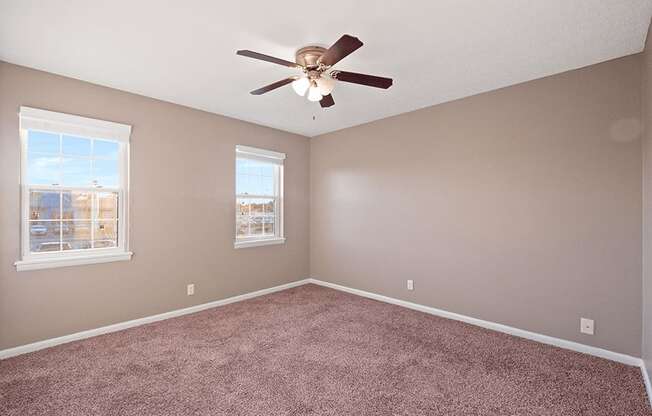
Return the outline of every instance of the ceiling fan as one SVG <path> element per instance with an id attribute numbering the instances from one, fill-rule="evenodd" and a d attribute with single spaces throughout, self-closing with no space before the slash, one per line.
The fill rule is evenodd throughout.
<path id="1" fill-rule="evenodd" d="M 332 70 L 333 66 L 363 45 L 358 38 L 345 34 L 340 39 L 327 49 L 319 46 L 307 46 L 300 49 L 296 52 L 295 63 L 286 60 L 247 50 L 237 50 L 238 55 L 269 62 L 300 70 L 302 75 L 292 76 L 250 92 L 254 95 L 260 95 L 284 86 L 290 83 L 298 95 L 303 96 L 307 95 L 307 99 L 314 102 L 318 101 L 323 108 L 334 106 L 334 100 L 331 93 L 334 88 L 335 80 L 385 89 L 389 88 L 393 82 L 391 78 L 380 77 L 371 75 L 336 70 Z"/>

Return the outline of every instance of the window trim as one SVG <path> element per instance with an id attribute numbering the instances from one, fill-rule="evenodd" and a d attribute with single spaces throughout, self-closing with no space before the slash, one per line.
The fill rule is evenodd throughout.
<path id="1" fill-rule="evenodd" d="M 248 146 L 236 145 L 236 153 L 235 155 L 236 167 L 235 171 L 237 179 L 237 159 L 241 158 L 262 161 L 276 165 L 274 182 L 275 188 L 275 196 L 263 195 L 238 194 L 236 188 L 235 197 L 235 201 L 239 198 L 274 198 L 275 202 L 275 220 L 276 224 L 275 231 L 275 235 L 271 236 L 251 237 L 237 238 L 237 223 L 235 223 L 236 215 L 233 215 L 234 223 L 234 249 L 281 244 L 285 244 L 286 240 L 284 232 L 284 161 L 287 156 L 283 153 Z"/>
<path id="2" fill-rule="evenodd" d="M 253 247 L 283 244 L 287 241 L 284 237 L 269 237 L 267 238 L 262 238 L 247 240 L 240 239 L 240 241 L 234 242 L 234 248 L 237 249 Z"/>
<path id="3" fill-rule="evenodd" d="M 20 251 L 21 259 L 15 262 L 16 270 L 20 271 L 129 260 L 133 254 L 129 249 L 129 228 L 128 224 L 129 202 L 129 142 L 131 126 L 105 121 L 26 107 L 21 107 L 19 115 L 21 148 L 20 171 L 21 212 L 20 223 Z M 61 191 L 72 189 L 79 190 L 85 187 L 76 187 L 37 185 L 29 186 L 27 182 L 27 150 L 28 130 L 46 131 L 51 133 L 76 135 L 92 139 L 110 140 L 119 142 L 118 167 L 121 180 L 118 188 L 101 188 L 106 191 L 118 192 L 119 203 L 118 208 L 118 246 L 114 248 L 105 248 L 74 250 L 58 252 L 31 253 L 29 243 L 29 188 L 55 189 Z M 88 190 L 98 191 L 94 187 Z"/>

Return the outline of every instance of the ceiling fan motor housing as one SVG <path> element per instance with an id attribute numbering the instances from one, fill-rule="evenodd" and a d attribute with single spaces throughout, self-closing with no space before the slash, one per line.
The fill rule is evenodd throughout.
<path id="1" fill-rule="evenodd" d="M 313 46 L 307 46 L 300 49 L 296 52 L 296 63 L 308 69 L 317 69 L 320 65 L 318 61 L 321 56 L 326 52 L 326 48 L 312 45 Z"/>

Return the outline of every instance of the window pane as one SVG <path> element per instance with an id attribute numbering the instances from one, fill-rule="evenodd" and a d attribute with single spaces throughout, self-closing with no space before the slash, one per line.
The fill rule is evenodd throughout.
<path id="1" fill-rule="evenodd" d="M 236 193 L 239 194 L 247 194 L 249 189 L 249 176 L 245 174 L 239 173 L 238 173 L 236 177 Z"/>
<path id="2" fill-rule="evenodd" d="M 274 218 L 274 199 L 251 199 L 251 216 L 259 216 L 269 218 Z"/>
<path id="3" fill-rule="evenodd" d="M 28 134 L 28 152 L 51 153 L 58 154 L 60 149 L 59 146 L 59 135 L 57 134 L 35 131 L 30 130 Z"/>
<path id="4" fill-rule="evenodd" d="M 101 140 L 94 140 L 94 146 L 93 151 L 94 157 L 108 158 L 113 159 L 117 159 L 118 155 L 119 148 L 119 144 L 117 142 L 113 142 Z"/>
<path id="5" fill-rule="evenodd" d="M 33 252 L 60 251 L 59 221 L 46 222 L 38 221 L 30 221 L 29 226 L 30 251 Z"/>
<path id="6" fill-rule="evenodd" d="M 61 233 L 63 237 L 64 238 L 65 238 L 70 235 L 73 230 L 73 228 L 70 222 L 68 221 L 55 221 L 57 222 L 53 222 L 51 227 L 53 231 L 53 233 L 57 234 Z"/>
<path id="7" fill-rule="evenodd" d="M 248 235 L 249 231 L 249 216 L 245 215 L 237 215 L 236 218 L 236 236 L 239 237 L 245 237 Z"/>
<path id="8" fill-rule="evenodd" d="M 88 192 L 83 192 L 73 191 L 71 192 L 63 192 L 62 197 L 63 215 L 63 219 L 68 220 L 91 220 L 92 198 L 92 193 Z"/>
<path id="9" fill-rule="evenodd" d="M 250 211 L 250 209 L 249 200 L 247 199 L 242 198 L 238 198 L 236 202 L 236 215 L 249 215 Z"/>
<path id="10" fill-rule="evenodd" d="M 236 159 L 236 194 L 243 194 L 248 193 L 249 185 L 249 176 L 247 172 L 247 161 L 243 159 Z"/>
<path id="11" fill-rule="evenodd" d="M 25 144 L 27 149 L 23 171 L 29 199 L 24 226 L 26 230 L 27 252 L 55 252 L 119 246 L 118 223 L 120 211 L 119 198 L 122 178 L 119 169 L 126 166 L 128 161 L 124 159 L 127 144 L 105 139 L 98 139 L 71 134 L 28 131 Z"/>
<path id="12" fill-rule="evenodd" d="M 65 186 L 83 186 L 87 187 L 91 185 L 91 164 L 90 159 L 66 157 L 62 159 L 62 184 Z"/>
<path id="13" fill-rule="evenodd" d="M 30 191 L 30 195 L 29 220 L 37 220 L 60 219 L 60 192 L 44 191 Z"/>
<path id="14" fill-rule="evenodd" d="M 275 236 L 275 204 L 273 198 L 237 198 L 236 205 L 236 237 L 239 238 L 257 236 Z"/>
<path id="15" fill-rule="evenodd" d="M 96 193 L 97 203 L 97 219 L 118 219 L 118 192 L 113 192 L 111 193 Z"/>
<path id="16" fill-rule="evenodd" d="M 91 240 L 91 229 L 92 225 L 91 221 L 62 221 L 62 250 L 81 249 L 88 249 L 92 247 Z"/>
<path id="17" fill-rule="evenodd" d="M 263 233 L 266 235 L 274 235 L 275 214 L 274 203 L 274 199 L 264 200 L 263 204 L 263 213 L 262 217 L 263 227 Z"/>
<path id="18" fill-rule="evenodd" d="M 273 177 L 262 176 L 261 179 L 261 195 L 274 195 L 274 181 Z"/>
<path id="19" fill-rule="evenodd" d="M 95 159 L 94 164 L 93 179 L 98 182 L 95 184 L 105 187 L 117 188 L 119 184 L 118 175 L 118 160 L 113 160 Z"/>
<path id="20" fill-rule="evenodd" d="M 251 215 L 254 216 L 261 216 L 265 213 L 265 209 L 267 200 L 253 199 L 251 200 L 250 201 L 251 211 Z"/>
<path id="21" fill-rule="evenodd" d="M 93 243 L 95 248 L 113 247 L 117 246 L 117 221 L 99 221 L 94 224 L 94 241 Z"/>
<path id="22" fill-rule="evenodd" d="M 262 179 L 263 195 L 274 195 L 274 165 L 270 164 L 266 164 L 266 165 L 262 167 Z"/>
<path id="23" fill-rule="evenodd" d="M 86 138 L 71 136 L 64 135 L 62 138 L 62 153 L 66 155 L 85 156 L 90 157 L 91 153 L 91 140 Z"/>
<path id="24" fill-rule="evenodd" d="M 250 236 L 262 236 L 263 234 L 263 218 L 261 217 L 251 217 L 250 220 Z"/>
<path id="25" fill-rule="evenodd" d="M 51 155 L 47 155 L 29 152 L 28 156 L 27 165 L 27 183 L 33 185 L 48 185 L 59 184 L 61 183 L 60 170 L 60 157 Z"/>
<path id="26" fill-rule="evenodd" d="M 110 248 L 117 247 L 117 244 L 115 240 L 94 240 L 94 248 Z"/>
<path id="27" fill-rule="evenodd" d="M 238 198 L 236 201 L 236 237 L 246 237 L 249 232 L 249 216 L 250 208 L 249 201 L 246 199 Z"/>
<path id="28" fill-rule="evenodd" d="M 236 159 L 236 194 L 263 195 L 274 196 L 274 172 L 275 166 L 269 163 L 245 159 Z"/>

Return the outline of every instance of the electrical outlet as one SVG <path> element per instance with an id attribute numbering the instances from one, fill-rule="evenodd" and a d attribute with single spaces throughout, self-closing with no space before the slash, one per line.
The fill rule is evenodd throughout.
<path id="1" fill-rule="evenodd" d="M 594 320 L 585 318 L 581 318 L 580 323 L 580 332 L 585 334 L 592 335 L 594 334 Z"/>
<path id="2" fill-rule="evenodd" d="M 188 284 L 187 287 L 187 295 L 190 296 L 194 295 L 194 284 Z"/>
<path id="3" fill-rule="evenodd" d="M 407 280 L 407 289 L 411 291 L 414 290 L 414 284 L 413 280 Z"/>

